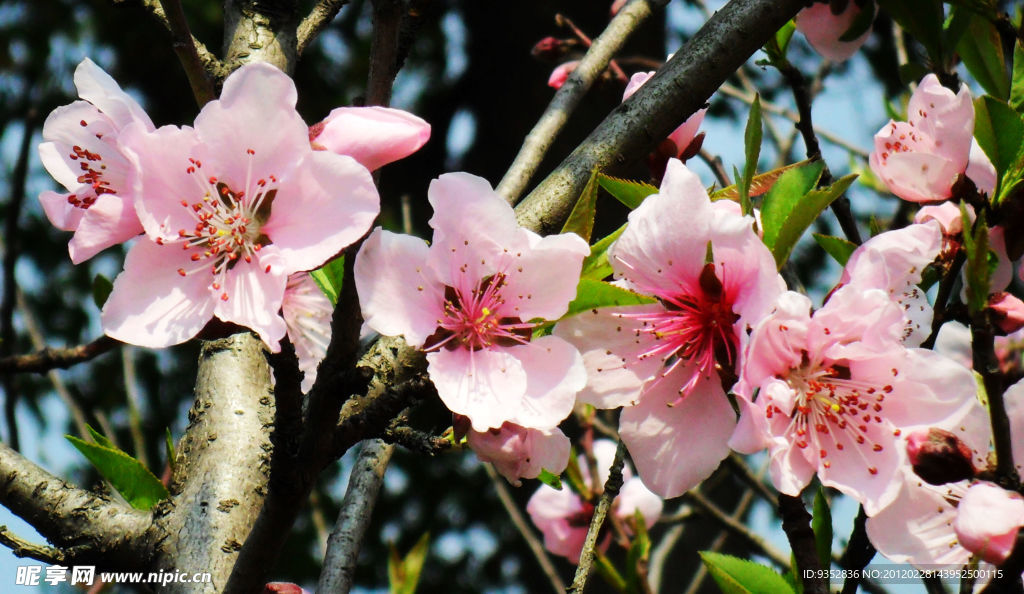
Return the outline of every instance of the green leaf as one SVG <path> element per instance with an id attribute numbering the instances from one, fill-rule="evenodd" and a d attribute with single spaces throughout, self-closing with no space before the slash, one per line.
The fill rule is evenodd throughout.
<path id="1" fill-rule="evenodd" d="M 871 28 L 876 14 L 876 10 L 874 0 L 867 0 L 847 30 L 840 36 L 839 41 L 846 42 L 850 42 L 856 40 Z"/>
<path id="2" fill-rule="evenodd" d="M 748 193 L 750 197 L 762 195 L 771 189 L 771 188 L 786 171 L 808 164 L 811 160 L 806 160 L 799 162 L 783 166 L 762 174 L 755 175 L 750 182 Z M 725 199 L 739 201 L 740 192 L 737 185 L 735 184 L 708 193 L 712 201 Z"/>
<path id="3" fill-rule="evenodd" d="M 587 278 L 597 280 L 601 280 L 608 277 L 613 273 L 613 269 L 608 259 L 608 251 L 611 246 L 625 230 L 626 225 L 624 224 L 615 231 L 591 246 L 591 253 L 584 259 L 581 274 L 581 278 Z"/>
<path id="4" fill-rule="evenodd" d="M 823 486 L 819 485 L 814 500 L 811 526 L 815 536 L 815 541 L 820 567 L 825 568 L 831 567 L 831 552 L 833 535 L 831 514 L 828 502 L 825 495 Z"/>
<path id="5" fill-rule="evenodd" d="M 701 551 L 700 555 L 708 571 L 724 594 L 792 594 L 794 590 L 785 579 L 772 568 L 747 560 L 719 553 L 708 551 Z"/>
<path id="6" fill-rule="evenodd" d="M 119 492 L 132 507 L 142 510 L 149 510 L 158 502 L 170 496 L 167 489 L 142 463 L 118 449 L 88 442 L 70 435 L 64 437 L 89 460 L 106 480 Z"/>
<path id="7" fill-rule="evenodd" d="M 329 299 L 333 305 L 337 305 L 338 298 L 340 294 L 344 277 L 344 254 L 326 263 L 319 268 L 310 272 L 310 275 L 322 291 Z"/>
<path id="8" fill-rule="evenodd" d="M 165 449 L 169 465 L 172 472 L 174 471 L 176 460 L 176 452 L 171 432 L 169 428 L 165 428 Z"/>
<path id="9" fill-rule="evenodd" d="M 987 305 L 990 286 L 990 271 L 988 263 L 989 245 L 988 227 L 985 218 L 985 212 L 981 211 L 973 229 L 965 229 L 963 234 L 966 257 L 965 267 L 966 281 L 966 293 L 968 310 L 973 315 L 984 310 Z M 961 214 L 964 221 L 969 221 L 965 204 L 961 203 Z"/>
<path id="10" fill-rule="evenodd" d="M 560 476 L 542 468 L 540 473 L 537 478 L 544 484 L 556 490 L 562 490 L 562 484 Z"/>
<path id="11" fill-rule="evenodd" d="M 944 13 L 941 0 L 915 0 L 911 2 L 904 0 L 878 0 L 878 4 L 906 31 L 924 46 L 932 62 L 938 64 L 945 64 L 943 49 L 943 29 Z"/>
<path id="12" fill-rule="evenodd" d="M 596 203 L 598 192 L 597 173 L 595 169 L 588 181 L 572 210 L 561 231 L 563 233 L 575 233 L 589 243 L 593 228 L 596 211 Z"/>
<path id="13" fill-rule="evenodd" d="M 811 234 L 816 242 L 842 266 L 845 266 L 850 256 L 856 250 L 857 245 L 843 238 L 816 233 Z"/>
<path id="14" fill-rule="evenodd" d="M 572 315 L 602 307 L 638 305 L 643 304 L 656 303 L 655 299 L 605 282 L 586 278 L 581 278 L 577 288 L 576 298 L 569 304 L 566 316 Z"/>
<path id="15" fill-rule="evenodd" d="M 112 441 L 89 425 L 85 425 L 90 436 L 98 445 L 112 449 L 118 449 Z"/>
<path id="16" fill-rule="evenodd" d="M 101 310 L 113 289 L 113 284 L 108 278 L 101 274 L 97 274 L 93 279 L 92 288 L 92 295 L 94 302 Z"/>
<path id="17" fill-rule="evenodd" d="M 992 162 L 997 172 L 997 178 L 1002 180 L 1004 174 L 1015 162 L 1024 137 L 1024 119 L 1004 102 L 989 96 L 982 96 L 974 100 L 975 112 L 975 126 L 974 135 L 982 149 Z"/>
<path id="18" fill-rule="evenodd" d="M 647 196 L 657 193 L 659 189 L 648 183 L 626 180 L 609 176 L 599 173 L 598 178 L 598 184 L 628 208 L 633 209 L 640 205 Z"/>
<path id="19" fill-rule="evenodd" d="M 640 510 L 636 509 L 632 519 L 635 535 L 632 539 L 627 555 L 626 566 L 626 579 L 630 592 L 639 593 L 649 591 L 649 587 L 644 588 L 642 583 L 646 572 L 641 571 L 641 567 L 645 567 L 649 559 L 651 544 L 644 517 Z"/>
<path id="20" fill-rule="evenodd" d="M 777 31 L 774 37 L 774 41 L 780 53 L 780 57 L 785 57 L 787 53 L 789 44 L 796 29 L 795 21 L 791 19 Z"/>
<path id="21" fill-rule="evenodd" d="M 1013 60 L 1009 105 L 1018 112 L 1024 111 L 1024 46 L 1019 38 L 1014 45 Z"/>
<path id="22" fill-rule="evenodd" d="M 391 547 L 388 563 L 389 589 L 389 594 L 414 594 L 420 577 L 429 548 L 429 532 L 425 532 L 417 542 L 402 559 L 393 544 Z"/>
<path id="23" fill-rule="evenodd" d="M 1004 101 L 1009 95 L 1009 85 L 1005 58 L 999 33 L 993 23 L 969 10 L 959 7 L 953 7 L 953 19 L 967 18 L 967 31 L 959 39 L 956 49 L 968 71 L 989 94 Z"/>
<path id="24" fill-rule="evenodd" d="M 595 551 L 595 561 L 594 566 L 601 577 L 607 583 L 617 592 L 624 594 L 629 591 L 628 586 L 626 581 L 608 558 L 604 554 L 599 551 Z"/>
<path id="25" fill-rule="evenodd" d="M 803 234 L 813 223 L 823 210 L 846 191 L 856 178 L 855 173 L 842 177 L 826 188 L 810 191 L 800 199 L 788 213 L 783 223 L 779 228 L 771 248 L 777 264 L 780 269 L 788 258 L 792 250 Z"/>
<path id="26" fill-rule="evenodd" d="M 752 212 L 752 207 L 750 203 L 750 188 L 757 168 L 763 133 L 762 115 L 759 95 L 755 95 L 754 101 L 752 102 L 744 134 L 745 164 L 742 178 L 737 180 L 742 214 L 748 214 Z"/>
<path id="27" fill-rule="evenodd" d="M 571 445 L 569 459 L 565 471 L 566 475 L 566 479 L 574 492 L 585 498 L 590 497 L 590 490 L 583 478 L 582 471 L 579 464 L 579 457 L 574 446 Z"/>
<path id="28" fill-rule="evenodd" d="M 909 62 L 898 67 L 899 79 L 905 85 L 918 84 L 930 71 L 925 66 L 916 62 Z M 904 119 L 900 114 L 896 113 L 894 109 L 887 110 L 891 119 Z"/>

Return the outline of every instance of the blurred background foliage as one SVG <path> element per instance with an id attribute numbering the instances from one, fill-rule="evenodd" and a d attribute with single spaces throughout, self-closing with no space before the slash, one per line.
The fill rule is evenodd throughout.
<path id="1" fill-rule="evenodd" d="M 3 176 L 0 213 L 6 267 L 12 267 L 26 306 L 13 308 L 10 338 L 0 344 L 2 355 L 38 350 L 32 332 L 50 346 L 84 344 L 100 335 L 91 284 L 98 273 L 112 279 L 120 269 L 124 254 L 116 248 L 85 264 L 72 267 L 65 248 L 69 235 L 49 226 L 34 196 L 54 185 L 41 167 L 35 150 L 46 113 L 76 98 L 71 75 L 80 59 L 88 55 L 142 102 L 156 124 L 190 124 L 198 110 L 167 34 L 138 1 L 6 0 L 0 3 L 0 148 Z M 395 87 L 393 105 L 416 113 L 433 125 L 432 139 L 421 151 L 382 170 L 382 225 L 398 228 L 403 195 L 411 206 L 413 229 L 424 235 L 430 213 L 424 194 L 429 181 L 444 171 L 465 170 L 497 183 L 554 92 L 545 83 L 555 63 L 531 58 L 530 48 L 545 36 L 572 37 L 555 23 L 559 12 L 592 37 L 599 34 L 609 19 L 609 3 L 586 0 L 499 2 L 427 1 L 421 27 Z M 431 550 L 421 580 L 420 592 L 543 592 L 551 588 L 496 498 L 494 488 L 472 454 L 454 453 L 432 458 L 401 451 L 392 464 L 359 565 L 358 584 L 378 592 L 387 588 L 386 558 L 392 545 L 404 554 L 425 531 L 431 533 Z M 55 373 L 86 422 L 112 437 L 121 447 L 146 461 L 158 476 L 165 470 L 164 434 L 168 427 L 176 439 L 184 430 L 195 374 L 197 346 L 189 344 L 159 352 L 136 349 L 114 350 L 86 364 Z M 323 118 L 333 107 L 360 103 L 365 86 L 371 30 L 369 1 L 353 0 L 307 51 L 295 72 L 300 111 L 310 124 Z M 86 487 L 101 483 L 74 451 L 46 446 L 63 433 L 80 433 L 68 414 L 55 413 L 70 406 L 56 397 L 53 378 L 37 374 L 3 378 L 4 416 L 0 434 L 6 443 L 45 452 L 39 462 Z M 302 514 L 271 577 L 308 586 L 315 583 L 326 537 L 343 493 L 350 455 L 325 473 L 310 505 Z M 660 62 L 705 20 L 697 2 L 674 0 L 668 11 L 658 12 L 634 37 L 620 57 L 627 73 L 651 69 L 644 61 Z M 552 148 L 534 182 L 539 181 L 620 102 L 624 84 L 608 77 L 588 95 Z M 698 516 L 689 519 L 661 579 L 668 591 L 689 581 L 699 563 L 694 551 L 707 548 L 720 532 L 715 524 Z M 883 86 L 886 97 L 901 90 L 890 23 L 882 15 L 864 55 L 871 72 L 859 72 L 866 84 Z M 217 54 L 221 44 L 221 6 L 215 1 L 183 0 L 193 33 Z M 734 131 L 732 146 L 741 146 L 746 104 L 715 96 L 708 119 Z M 766 101 L 790 104 L 789 92 L 776 73 L 753 65 L 753 59 L 744 72 Z M 738 503 L 741 490 L 732 475 L 721 472 L 703 490 L 726 510 Z M 820 285 L 825 253 L 805 248 L 797 254 L 797 273 L 806 286 Z M 440 434 L 452 421 L 438 403 L 427 403 L 414 413 L 413 425 Z M 762 151 L 762 169 L 804 158 L 800 140 Z M 789 57 L 812 77 L 821 63 L 797 35 Z M 619 225 L 625 215 L 609 199 L 600 206 L 597 237 Z M 635 179 L 649 176 L 642 162 L 611 173 Z M 750 557 L 744 542 L 729 538 L 722 550 Z M 522 507 L 534 489 L 533 484 L 512 491 Z M 832 172 L 846 173 L 848 154 L 841 152 Z M 775 121 L 784 137 L 792 136 L 791 124 Z M 846 64 L 829 69 L 830 76 L 844 75 Z M 569 563 L 557 561 L 565 576 L 572 575 Z M 655 543 L 667 528 L 660 526 L 652 531 Z M 881 122 L 868 121 L 869 135 Z M 9 304 L 13 286 L 3 286 Z M 312 3 L 300 2 L 303 15 Z M 594 593 L 606 587 L 595 580 Z"/>

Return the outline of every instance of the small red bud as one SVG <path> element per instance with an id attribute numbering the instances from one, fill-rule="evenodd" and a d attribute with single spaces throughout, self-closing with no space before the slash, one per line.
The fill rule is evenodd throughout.
<path id="1" fill-rule="evenodd" d="M 907 439 L 907 453 L 914 471 L 919 477 L 930 484 L 939 485 L 971 478 L 977 473 L 972 463 L 972 450 L 953 433 L 943 429 L 933 427 L 913 432 Z"/>

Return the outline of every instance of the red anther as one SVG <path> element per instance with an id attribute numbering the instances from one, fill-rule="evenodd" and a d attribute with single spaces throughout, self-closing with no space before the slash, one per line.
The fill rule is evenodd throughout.
<path id="1" fill-rule="evenodd" d="M 84 120 L 80 120 L 80 126 L 85 127 L 88 125 L 86 121 Z"/>
<path id="2" fill-rule="evenodd" d="M 222 293 L 220 297 L 221 300 L 226 302 L 229 298 L 227 293 Z"/>
<path id="3" fill-rule="evenodd" d="M 252 155 L 254 155 L 255 154 L 253 149 L 249 148 L 248 150 L 247 148 L 247 154 Z"/>
<path id="4" fill-rule="evenodd" d="M 271 265 L 268 264 L 265 269 L 265 273 L 270 273 L 271 269 Z"/>
<path id="5" fill-rule="evenodd" d="M 883 450 L 883 446 L 880 444 L 875 444 L 872 449 L 873 449 L 874 452 L 880 452 Z"/>
<path id="6" fill-rule="evenodd" d="M 201 255 L 198 253 L 193 253 L 191 256 L 191 260 L 194 261 L 198 261 L 201 259 Z"/>
<path id="7" fill-rule="evenodd" d="M 177 271 L 180 276 L 184 277 L 186 276 L 186 272 L 183 268 L 179 268 Z"/>
<path id="8" fill-rule="evenodd" d="M 873 467 L 868 467 L 868 470 L 871 475 L 876 475 L 879 473 L 878 472 L 877 468 L 872 466 Z"/>

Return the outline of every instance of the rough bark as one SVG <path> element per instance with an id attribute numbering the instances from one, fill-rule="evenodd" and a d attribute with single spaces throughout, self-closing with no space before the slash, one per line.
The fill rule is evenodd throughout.
<path id="1" fill-rule="evenodd" d="M 25 520 L 64 553 L 65 563 L 92 564 L 111 569 L 136 568 L 149 539 L 146 532 L 150 525 L 150 514 L 115 502 L 101 495 L 78 488 L 47 472 L 0 442 L 0 502 L 12 512 Z"/>
<path id="2" fill-rule="evenodd" d="M 170 584 L 164 592 L 221 592 L 237 559 L 237 554 L 264 502 L 273 448 L 268 433 L 274 422 L 275 400 L 265 346 L 255 335 L 247 332 L 204 343 L 201 350 L 195 402 L 189 413 L 190 424 L 179 446 L 174 476 L 171 484 L 172 500 L 160 504 L 155 512 L 157 525 L 167 537 L 159 545 L 154 569 L 211 572 L 212 582 L 199 589 L 196 584 Z"/>
<path id="3" fill-rule="evenodd" d="M 720 86 L 783 25 L 803 7 L 805 0 L 732 0 L 718 12 L 646 83 L 631 97 L 614 110 L 553 172 L 524 199 L 517 209 L 517 218 L 522 225 L 545 234 L 558 231 L 594 169 L 641 158 L 693 113 L 700 109 Z"/>
<path id="4" fill-rule="evenodd" d="M 297 58 L 297 13 L 295 0 L 225 0 L 225 44 L 224 51 L 225 61 L 231 69 L 248 62 L 269 62 L 289 74 L 293 73 Z"/>

